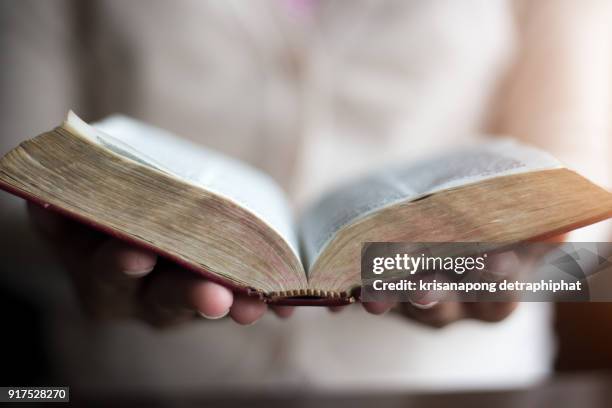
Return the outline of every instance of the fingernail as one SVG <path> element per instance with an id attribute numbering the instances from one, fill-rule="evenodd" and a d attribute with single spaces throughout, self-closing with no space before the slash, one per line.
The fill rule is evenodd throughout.
<path id="1" fill-rule="evenodd" d="M 387 314 L 391 311 L 392 307 L 390 307 L 386 309 L 381 313 L 380 312 L 379 316 L 383 316 Z"/>
<path id="2" fill-rule="evenodd" d="M 123 273 L 131 277 L 141 277 L 149 273 L 154 269 L 154 265 L 150 267 L 150 268 L 138 270 L 124 270 Z"/>
<path id="3" fill-rule="evenodd" d="M 420 303 L 409 300 L 409 303 L 413 306 L 419 309 L 423 309 L 423 310 L 432 308 L 432 307 L 436 306 L 439 302 L 434 300 L 426 303 Z"/>
<path id="4" fill-rule="evenodd" d="M 206 319 L 213 320 L 217 320 L 227 316 L 230 310 L 228 308 L 224 313 L 218 316 L 209 316 L 200 311 L 198 311 L 198 314 L 201 316 Z"/>
<path id="5" fill-rule="evenodd" d="M 238 323 L 242 326 L 245 327 L 249 327 L 254 325 L 261 319 L 257 319 L 248 323 Z"/>

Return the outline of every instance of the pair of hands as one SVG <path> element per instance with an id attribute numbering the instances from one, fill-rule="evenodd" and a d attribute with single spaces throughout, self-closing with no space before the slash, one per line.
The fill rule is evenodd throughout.
<path id="1" fill-rule="evenodd" d="M 190 321 L 197 317 L 215 320 L 229 315 L 236 323 L 245 325 L 252 324 L 262 317 L 269 309 L 280 318 L 289 318 L 294 311 L 294 307 L 284 306 L 267 306 L 262 300 L 235 293 L 224 287 L 159 259 L 155 254 L 126 244 L 32 204 L 28 204 L 30 219 L 69 273 L 85 311 L 92 317 L 103 320 L 128 318 L 142 320 L 156 327 L 166 327 Z M 461 319 L 472 318 L 488 321 L 500 321 L 515 309 L 516 303 L 456 303 L 446 302 L 433 305 L 423 305 L 406 303 L 396 304 L 372 302 L 361 304 L 366 311 L 373 314 L 382 314 L 392 309 L 403 316 L 434 327 L 441 327 Z M 341 311 L 344 307 L 329 308 L 333 312 Z"/>

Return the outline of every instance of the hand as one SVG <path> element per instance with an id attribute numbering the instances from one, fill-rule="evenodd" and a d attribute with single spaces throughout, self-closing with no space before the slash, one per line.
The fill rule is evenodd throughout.
<path id="1" fill-rule="evenodd" d="M 475 319 L 488 322 L 498 322 L 503 320 L 511 314 L 517 306 L 518 302 L 435 302 L 423 305 L 416 303 L 394 303 L 372 302 L 365 302 L 361 304 L 365 310 L 371 314 L 380 315 L 391 311 L 405 317 L 431 327 L 436 328 L 442 328 L 452 323 L 465 319 Z"/>
<path id="2" fill-rule="evenodd" d="M 263 301 L 241 294 L 237 294 L 222 286 L 172 264 L 159 260 L 155 254 L 129 245 L 104 235 L 33 204 L 28 204 L 28 211 L 32 222 L 58 256 L 69 274 L 85 311 L 91 316 L 100 319 L 137 318 L 157 327 L 165 327 L 192 320 L 198 316 L 210 319 L 218 319 L 227 315 L 240 324 L 252 324 L 266 312 L 267 306 Z M 284 318 L 292 314 L 294 308 L 277 306 L 272 309 L 279 317 Z"/>
<path id="3" fill-rule="evenodd" d="M 465 319 L 474 319 L 489 322 L 498 322 L 503 320 L 513 312 L 519 304 L 515 301 L 499 302 L 474 302 L 436 301 L 429 292 L 417 301 L 397 303 L 371 302 L 362 303 L 365 310 L 373 314 L 383 314 L 390 310 L 410 319 L 435 328 L 441 328 L 458 321 Z M 514 276 L 520 268 L 536 261 L 541 256 L 546 252 L 537 252 L 539 248 L 535 247 L 527 256 L 520 257 L 512 251 L 501 253 L 489 258 L 487 273 L 494 275 L 498 278 L 502 277 L 507 278 Z M 557 236 L 546 242 L 563 242 L 564 236 Z"/>
<path id="4" fill-rule="evenodd" d="M 376 315 L 381 315 L 391 311 L 402 316 L 434 328 L 442 328 L 454 322 L 470 318 L 490 322 L 498 322 L 504 319 L 512 313 L 518 304 L 515 302 L 488 302 L 484 303 L 472 302 L 435 302 L 427 304 L 407 303 L 363 302 L 362 306 L 368 313 Z M 330 307 L 331 312 L 337 313 L 345 309 L 347 306 Z"/>

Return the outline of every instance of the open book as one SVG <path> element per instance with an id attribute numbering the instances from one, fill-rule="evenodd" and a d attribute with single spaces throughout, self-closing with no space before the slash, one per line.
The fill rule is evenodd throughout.
<path id="1" fill-rule="evenodd" d="M 272 302 L 291 304 L 339 304 L 353 301 L 360 286 L 360 260 L 362 243 L 382 241 L 439 242 L 469 241 L 510 243 L 544 238 L 604 219 L 612 217 L 612 194 L 564 167 L 548 154 L 509 140 L 494 142 L 470 149 L 442 155 L 427 161 L 383 170 L 327 194 L 305 212 L 298 222 L 294 222 L 286 197 L 270 177 L 242 163 L 126 117 L 113 116 L 91 127 L 71 112 L 62 125 L 18 146 L 0 160 L 0 187 L 119 238 L 151 250 L 208 278 Z"/>

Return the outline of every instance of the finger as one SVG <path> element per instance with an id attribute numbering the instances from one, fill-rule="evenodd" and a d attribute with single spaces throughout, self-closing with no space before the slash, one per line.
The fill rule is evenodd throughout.
<path id="1" fill-rule="evenodd" d="M 391 309 L 395 304 L 391 302 L 364 302 L 362 304 L 365 310 L 370 313 L 376 315 L 380 315 L 385 313 Z"/>
<path id="2" fill-rule="evenodd" d="M 27 209 L 30 221 L 35 229 L 39 232 L 42 237 L 59 256 L 61 260 L 70 264 L 78 263 L 90 256 L 92 251 L 102 242 L 106 239 L 105 235 L 88 227 L 73 221 L 52 211 L 47 210 L 38 205 L 28 203 Z"/>
<path id="3" fill-rule="evenodd" d="M 38 205 L 28 202 L 27 205 L 27 209 L 30 221 L 37 231 L 41 233 L 44 237 L 53 239 L 58 238 L 67 227 L 67 221 L 65 217 L 61 217 L 60 215 L 47 210 Z"/>
<path id="4" fill-rule="evenodd" d="M 99 319 L 134 317 L 139 309 L 139 299 L 136 295 L 142 288 L 142 277 L 151 272 L 155 266 L 157 259 L 155 255 L 132 247 L 117 240 L 108 239 L 88 257 L 80 260 L 73 256 L 75 262 L 67 268 L 83 306 L 91 317 Z"/>
<path id="5" fill-rule="evenodd" d="M 276 315 L 277 316 L 282 319 L 289 318 L 294 312 L 295 308 L 291 306 L 273 306 L 272 309 Z"/>
<path id="6" fill-rule="evenodd" d="M 100 246 L 94 254 L 91 260 L 93 268 L 98 278 L 106 282 L 113 283 L 124 283 L 127 281 L 132 281 L 136 278 L 142 278 L 151 272 L 154 268 L 157 262 L 157 255 L 149 251 L 134 247 L 130 245 L 115 239 L 109 239 Z"/>
<path id="7" fill-rule="evenodd" d="M 233 304 L 230 309 L 230 315 L 234 321 L 245 326 L 253 323 L 263 316 L 263 315 L 267 309 L 267 305 L 262 301 L 256 298 L 242 295 L 236 297 Z"/>
<path id="8" fill-rule="evenodd" d="M 522 264 L 518 254 L 514 251 L 509 251 L 490 255 L 487 261 L 487 267 L 483 273 L 483 277 L 493 281 L 505 278 L 516 276 L 522 270 Z"/>
<path id="9" fill-rule="evenodd" d="M 498 322 L 503 320 L 509 316 L 514 311 L 518 305 L 518 302 L 471 302 L 464 304 L 466 312 L 466 317 L 472 318 L 488 322 Z"/>
<path id="10" fill-rule="evenodd" d="M 331 306 L 327 309 L 331 312 L 335 314 L 338 313 L 342 312 L 347 306 L 348 305 L 343 305 L 341 306 Z"/>
<path id="11" fill-rule="evenodd" d="M 145 289 L 143 315 L 147 320 L 162 324 L 167 322 L 182 321 L 186 318 L 195 316 L 196 312 L 208 319 L 218 319 L 227 315 L 233 302 L 233 295 L 231 291 L 224 287 L 189 272 L 176 268 L 168 268 L 152 274 L 150 281 Z"/>
<path id="12" fill-rule="evenodd" d="M 68 218 L 53 211 L 48 210 L 38 205 L 31 203 L 27 203 L 27 209 L 30 221 L 34 227 L 43 237 L 52 241 L 61 240 L 69 240 L 73 243 L 82 243 L 84 236 L 91 239 L 96 238 L 100 238 L 105 235 L 79 223 L 73 221 Z"/>
<path id="13" fill-rule="evenodd" d="M 465 311 L 462 303 L 454 302 L 440 302 L 429 308 L 416 307 L 409 303 L 401 303 L 397 310 L 403 315 L 423 324 L 436 328 L 442 328 L 465 317 Z"/>
<path id="14" fill-rule="evenodd" d="M 197 277 L 192 279 L 196 282 L 188 291 L 187 298 L 189 306 L 198 311 L 200 315 L 208 319 L 220 319 L 228 314 L 234 301 L 234 296 L 232 291 L 223 286 L 213 282 Z"/>

